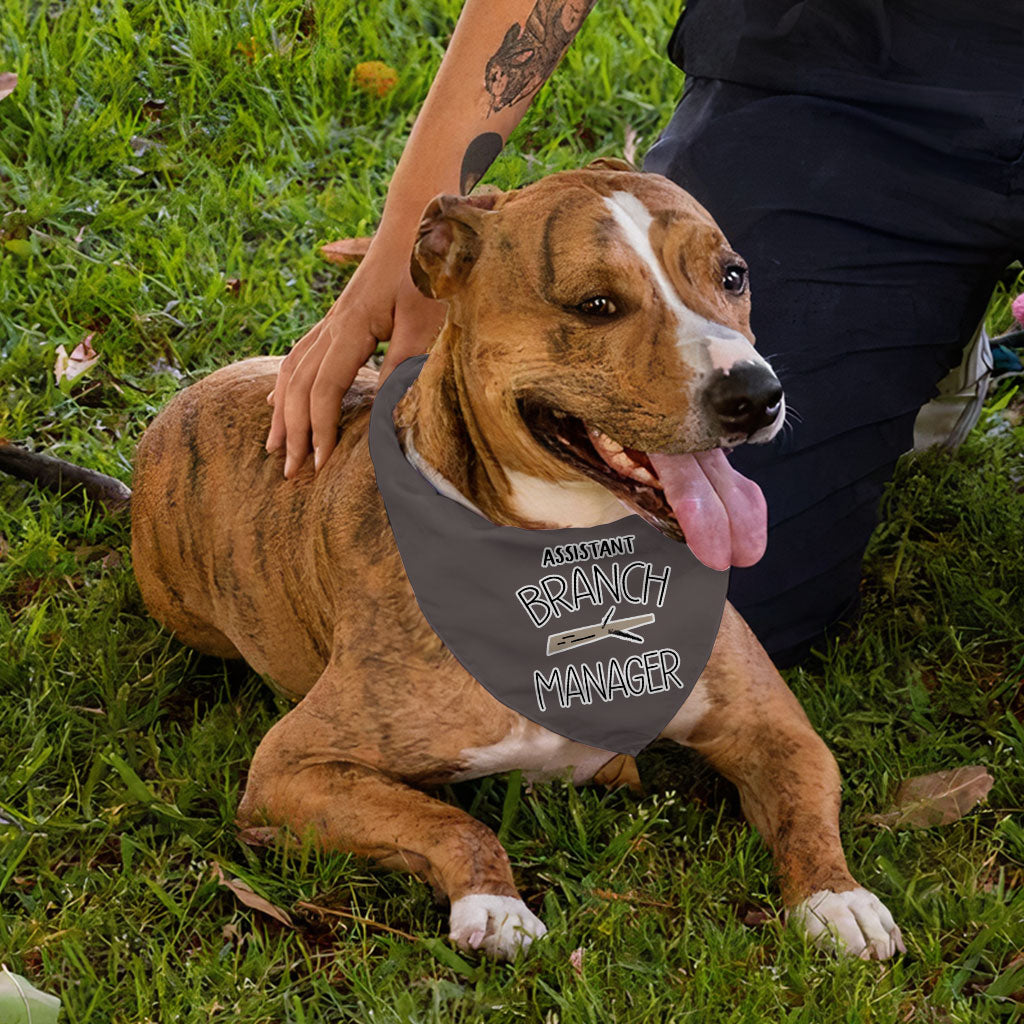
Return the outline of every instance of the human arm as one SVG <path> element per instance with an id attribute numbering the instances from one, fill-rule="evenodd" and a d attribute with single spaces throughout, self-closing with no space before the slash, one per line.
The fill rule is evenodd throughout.
<path id="1" fill-rule="evenodd" d="M 382 377 L 406 357 L 425 351 L 444 319 L 444 305 L 421 295 L 409 277 L 409 261 L 421 215 L 428 202 L 439 193 L 467 193 L 485 173 L 545 80 L 549 77 L 594 3 L 589 0 L 466 0 L 450 43 L 391 180 L 380 226 L 361 265 L 327 315 L 296 344 L 283 362 L 270 400 L 275 408 L 267 443 L 268 452 L 286 446 L 285 477 L 292 477 L 302 466 L 312 442 L 316 469 L 326 461 L 335 446 L 341 400 L 356 373 L 380 341 L 389 341 Z"/>

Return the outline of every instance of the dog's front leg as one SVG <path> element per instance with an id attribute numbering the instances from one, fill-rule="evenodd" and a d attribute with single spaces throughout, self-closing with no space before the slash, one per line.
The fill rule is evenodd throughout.
<path id="1" fill-rule="evenodd" d="M 301 836 L 311 831 L 322 846 L 371 858 L 385 866 L 418 874 L 451 900 L 450 937 L 462 950 L 479 949 L 499 959 L 512 959 L 547 931 L 544 925 L 523 903 L 514 883 L 507 854 L 492 831 L 471 816 L 360 761 L 359 751 L 340 752 L 334 722 L 344 719 L 344 710 L 336 707 L 330 719 L 325 718 L 316 688 L 266 734 L 255 754 L 237 820 L 242 827 L 257 824 L 285 825 Z"/>
<path id="2" fill-rule="evenodd" d="M 735 610 L 727 606 L 712 657 L 690 699 L 666 730 L 664 735 L 699 751 L 721 773 L 738 787 L 744 813 L 772 849 L 788 916 L 821 945 L 839 945 L 857 956 L 884 959 L 903 949 L 900 932 L 886 907 L 850 875 L 839 835 L 840 777 L 835 760 L 763 649 Z"/>

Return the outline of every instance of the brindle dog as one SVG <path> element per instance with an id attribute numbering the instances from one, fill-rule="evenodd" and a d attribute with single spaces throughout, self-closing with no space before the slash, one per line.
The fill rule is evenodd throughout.
<path id="1" fill-rule="evenodd" d="M 314 831 L 323 847 L 353 852 L 423 876 L 451 900 L 451 937 L 459 946 L 509 958 L 546 930 L 519 898 L 507 855 L 492 830 L 421 788 L 513 769 L 546 777 L 570 770 L 576 783 L 615 773 L 623 759 L 552 734 L 500 704 L 464 670 L 426 624 L 403 570 L 368 455 L 367 428 L 377 377 L 364 369 L 343 402 L 338 447 L 317 475 L 309 465 L 292 481 L 282 478 L 282 458 L 263 450 L 270 414 L 266 401 L 281 360 L 261 357 L 224 368 L 177 396 L 146 432 L 139 446 L 132 503 L 134 569 L 150 612 L 185 642 L 214 656 L 243 658 L 298 703 L 259 743 L 238 820 Z M 497 523 L 525 527 L 584 526 L 623 517 L 623 502 L 674 537 L 684 532 L 656 473 L 659 453 L 695 452 L 770 437 L 782 422 L 759 409 L 749 418 L 711 393 L 742 364 L 771 373 L 753 350 L 743 266 L 703 207 L 665 179 L 603 167 L 553 176 L 513 194 L 436 199 L 427 210 L 413 260 L 414 279 L 426 293 L 449 301 L 449 317 L 420 375 L 395 412 L 406 456 L 441 489 Z M 744 811 L 774 852 L 785 904 L 810 936 L 863 956 L 889 957 L 903 945 L 888 910 L 850 875 L 839 840 L 839 779 L 834 760 L 756 639 L 732 607 L 727 607 L 713 653 L 692 695 L 662 735 L 698 751 L 739 788 Z"/>

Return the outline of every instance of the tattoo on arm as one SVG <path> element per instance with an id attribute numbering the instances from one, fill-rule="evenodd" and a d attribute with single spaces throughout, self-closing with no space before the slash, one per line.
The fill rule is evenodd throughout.
<path id="1" fill-rule="evenodd" d="M 460 176 L 460 193 L 467 196 L 500 153 L 503 146 L 503 141 L 499 133 L 487 132 L 477 136 L 468 146 L 463 159 Z"/>
<path id="2" fill-rule="evenodd" d="M 523 24 L 514 24 L 508 30 L 498 50 L 488 61 L 485 74 L 485 86 L 490 98 L 490 113 L 495 113 L 535 93 L 550 75 L 594 4 L 596 0 L 538 0 Z"/>

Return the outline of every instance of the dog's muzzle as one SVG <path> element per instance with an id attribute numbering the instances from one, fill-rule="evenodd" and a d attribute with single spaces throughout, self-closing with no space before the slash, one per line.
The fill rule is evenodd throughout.
<path id="1" fill-rule="evenodd" d="M 743 440 L 774 423 L 778 418 L 782 407 L 783 391 L 778 379 L 769 367 L 751 362 L 733 364 L 728 371 L 716 370 L 704 388 L 703 401 L 712 418 L 720 424 L 722 436 L 737 441 Z"/>

